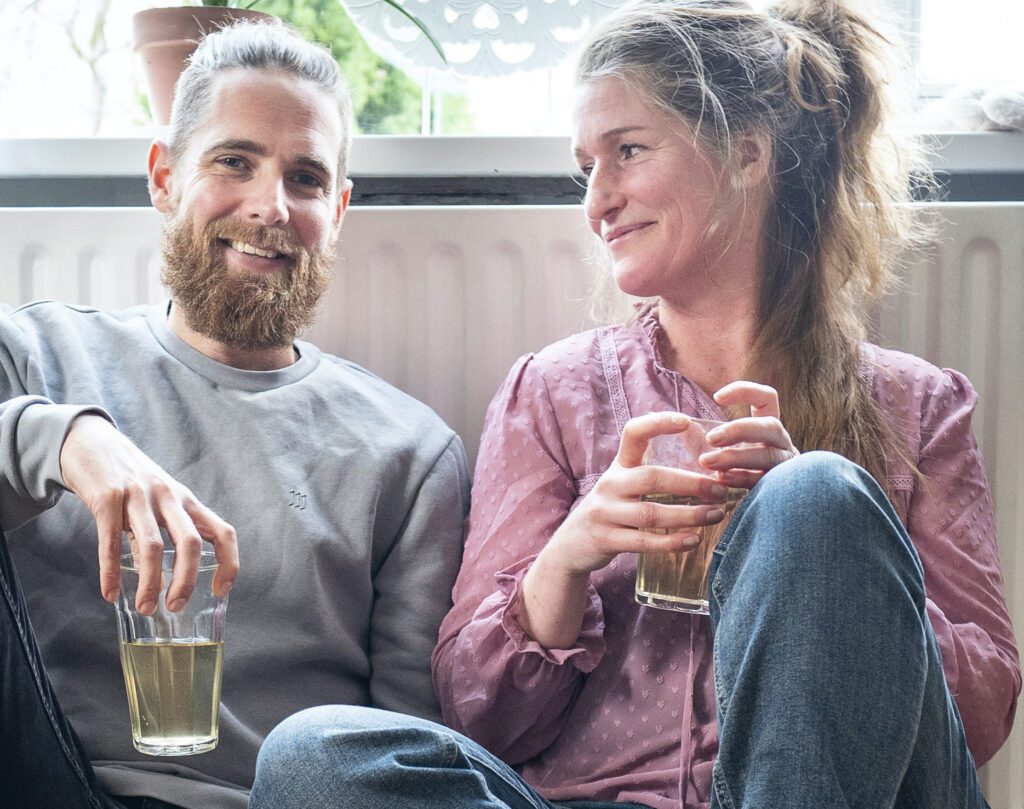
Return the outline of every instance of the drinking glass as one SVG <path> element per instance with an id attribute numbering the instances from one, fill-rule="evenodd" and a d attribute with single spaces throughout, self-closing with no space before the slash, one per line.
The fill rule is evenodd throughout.
<path id="1" fill-rule="evenodd" d="M 213 551 L 202 551 L 195 589 L 186 606 L 176 614 L 166 609 L 165 600 L 173 569 L 175 552 L 167 549 L 163 554 L 160 592 L 156 609 L 152 615 L 141 615 L 134 606 L 139 583 L 139 571 L 130 552 L 122 554 L 120 570 L 121 587 L 116 607 L 121 662 L 128 700 L 134 747 L 141 752 L 157 756 L 191 755 L 212 750 L 218 743 L 219 711 L 227 597 L 214 596 L 212 585 L 217 566 Z"/>

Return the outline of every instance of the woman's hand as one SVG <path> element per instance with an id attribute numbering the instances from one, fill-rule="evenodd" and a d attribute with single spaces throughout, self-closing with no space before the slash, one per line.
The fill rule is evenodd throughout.
<path id="1" fill-rule="evenodd" d="M 707 442 L 717 449 L 701 454 L 700 464 L 717 474 L 720 481 L 731 487 L 751 489 L 769 469 L 799 454 L 782 422 L 777 391 L 769 386 L 745 381 L 737 381 L 724 386 L 713 395 L 720 406 L 749 405 L 752 416 L 731 421 L 707 433 Z"/>
<path id="2" fill-rule="evenodd" d="M 587 587 L 591 573 L 608 565 L 618 555 L 625 552 L 662 552 L 690 550 L 697 544 L 696 527 L 716 523 L 725 516 L 721 505 L 728 490 L 711 476 L 677 469 L 642 465 L 648 442 L 655 435 L 683 432 L 691 420 L 680 413 L 658 412 L 631 419 L 625 426 L 616 459 L 560 526 L 534 562 L 524 579 L 522 603 L 518 619 L 525 632 L 545 648 L 569 648 L 579 635 L 587 602 Z M 665 493 L 707 501 L 699 505 L 670 505 L 640 500 L 643 495 Z"/>
<path id="3" fill-rule="evenodd" d="M 625 425 L 616 459 L 555 533 L 545 549 L 546 554 L 560 558 L 567 572 L 587 574 L 606 566 L 621 552 L 678 551 L 692 548 L 697 543 L 696 528 L 717 522 L 723 515 L 721 505 L 727 492 L 713 477 L 679 469 L 642 465 L 649 440 L 656 435 L 682 432 L 690 425 L 690 418 L 679 413 L 659 412 L 632 419 Z M 651 493 L 663 493 L 709 501 L 701 505 L 671 505 L 640 500 Z"/>

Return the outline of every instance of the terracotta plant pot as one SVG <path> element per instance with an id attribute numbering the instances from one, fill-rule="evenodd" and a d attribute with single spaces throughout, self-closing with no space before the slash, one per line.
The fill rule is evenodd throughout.
<path id="1" fill-rule="evenodd" d="M 175 83 L 201 38 L 206 34 L 238 20 L 277 22 L 277 17 L 257 11 L 220 7 L 173 7 L 150 9 L 138 12 L 133 17 L 134 46 L 142 57 L 146 73 L 151 110 L 156 123 L 162 125 L 169 124 Z"/>

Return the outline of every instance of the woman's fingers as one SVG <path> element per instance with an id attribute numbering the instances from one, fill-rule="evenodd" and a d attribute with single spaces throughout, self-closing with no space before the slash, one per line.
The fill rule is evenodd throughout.
<path id="1" fill-rule="evenodd" d="M 661 466 L 639 466 L 619 470 L 619 474 L 604 476 L 595 487 L 599 492 L 618 499 L 632 500 L 653 494 L 661 494 L 682 497 L 689 497 L 701 500 L 722 500 L 728 492 L 715 478 L 695 472 Z"/>
<path id="2" fill-rule="evenodd" d="M 750 405 L 752 417 L 769 416 L 780 418 L 781 414 L 777 390 L 767 385 L 742 380 L 738 380 L 724 386 L 715 393 L 713 398 L 720 406 Z"/>
<path id="3" fill-rule="evenodd" d="M 616 461 L 621 466 L 627 468 L 641 466 L 650 439 L 657 435 L 681 432 L 687 428 L 691 420 L 688 416 L 675 412 L 656 412 L 630 419 L 624 426 Z"/>
<path id="4" fill-rule="evenodd" d="M 781 419 L 781 413 L 777 391 L 770 386 L 746 381 L 736 381 L 725 386 L 715 393 L 714 398 L 722 406 L 748 405 L 752 416 L 734 420 L 712 430 L 707 435 L 708 443 L 715 448 L 702 454 L 699 459 L 702 466 L 717 473 L 719 480 L 729 486 L 751 488 L 766 471 L 799 454 Z"/>

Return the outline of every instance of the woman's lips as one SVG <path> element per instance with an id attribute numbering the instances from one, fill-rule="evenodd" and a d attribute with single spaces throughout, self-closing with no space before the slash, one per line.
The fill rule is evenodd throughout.
<path id="1" fill-rule="evenodd" d="M 606 243 L 610 245 L 614 242 L 622 238 L 638 231 L 643 230 L 654 224 L 653 222 L 644 222 L 630 225 L 621 226 L 610 231 L 606 234 L 605 239 Z"/>

